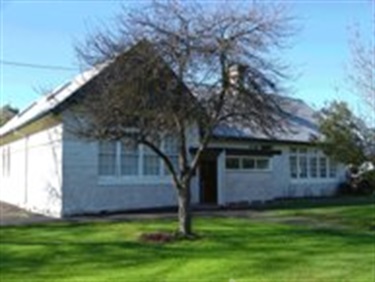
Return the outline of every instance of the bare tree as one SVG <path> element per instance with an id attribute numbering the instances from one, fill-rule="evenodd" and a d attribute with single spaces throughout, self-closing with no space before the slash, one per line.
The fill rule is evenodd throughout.
<path id="1" fill-rule="evenodd" d="M 98 76 L 84 87 L 81 105 L 75 109 L 86 118 L 77 133 L 87 138 L 97 140 L 118 140 L 127 143 L 132 142 L 145 145 L 160 157 L 170 172 L 177 192 L 178 204 L 179 234 L 189 236 L 192 232 L 190 200 L 191 196 L 190 185 L 202 155 L 218 126 L 224 124 L 238 125 L 271 135 L 280 124 L 279 108 L 274 95 L 281 92 L 281 82 L 284 78 L 284 67 L 275 55 L 280 48 L 286 47 L 286 41 L 294 32 L 292 19 L 282 5 L 245 4 L 234 6 L 229 2 L 219 2 L 212 6 L 203 6 L 197 3 L 178 1 L 155 1 L 137 10 L 129 11 L 124 7 L 112 26 L 89 36 L 87 40 L 77 48 L 79 57 L 90 66 L 103 68 Z M 178 165 L 158 145 L 165 136 L 173 136 L 178 144 Z M 194 128 L 199 128 L 198 146 L 192 151 L 189 147 L 189 139 Z"/>
<path id="2" fill-rule="evenodd" d="M 371 109 L 375 111 L 375 15 L 374 13 L 373 25 L 371 33 L 370 40 L 367 44 L 360 31 L 359 26 L 352 27 L 353 28 L 350 40 L 350 47 L 351 59 L 350 64 L 349 79 L 357 95 L 362 98 L 365 104 Z"/>

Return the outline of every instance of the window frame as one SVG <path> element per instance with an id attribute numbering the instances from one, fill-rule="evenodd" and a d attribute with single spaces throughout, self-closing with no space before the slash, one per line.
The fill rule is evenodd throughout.
<path id="1" fill-rule="evenodd" d="M 241 156 L 227 155 L 225 159 L 225 169 L 226 171 L 235 172 L 271 172 L 272 170 L 272 159 L 271 157 L 259 156 Z M 265 169 L 261 169 L 257 167 L 257 161 L 259 161 L 260 160 L 267 160 L 268 164 L 267 168 Z M 228 160 L 236 160 L 237 163 L 238 161 L 238 168 L 229 168 L 227 165 Z M 244 168 L 244 160 L 250 160 L 254 162 L 254 168 Z"/>
<path id="2" fill-rule="evenodd" d="M 337 174 L 338 167 L 337 163 L 333 161 L 322 152 L 315 148 L 308 148 L 304 147 L 298 148 L 294 147 L 290 147 L 288 151 L 289 171 L 289 178 L 294 182 L 302 182 L 306 181 L 313 182 L 322 182 L 337 181 L 338 173 Z M 300 177 L 301 172 L 300 165 L 300 157 L 306 158 L 307 162 L 307 177 Z M 291 167 L 291 158 L 296 158 L 296 177 L 293 177 Z M 325 172 L 326 172 L 324 177 L 321 176 L 321 160 L 325 160 Z M 332 163 L 335 167 L 336 172 L 334 176 L 331 176 L 330 172 L 332 168 L 331 167 Z M 315 159 L 316 165 L 314 175 L 312 172 L 312 160 Z"/>
<path id="3" fill-rule="evenodd" d="M 142 169 L 140 166 L 140 158 L 143 158 L 143 156 L 140 152 L 140 148 L 138 145 L 134 145 L 136 146 L 136 150 L 134 150 L 136 153 L 129 151 L 125 150 L 125 146 L 122 142 L 118 142 L 117 146 L 117 150 L 116 154 L 120 156 L 117 160 L 116 165 L 118 168 L 118 172 L 120 177 L 133 177 L 138 175 L 141 173 Z M 129 156 L 133 157 L 136 156 L 136 160 L 137 160 L 135 165 L 136 169 L 136 173 L 132 174 L 125 174 L 123 169 L 124 167 L 124 163 L 123 165 L 122 160 L 124 156 Z"/>
<path id="4" fill-rule="evenodd" d="M 167 155 L 174 166 L 175 171 L 179 170 L 178 166 L 179 164 L 179 146 L 176 138 L 174 138 L 170 135 L 165 135 L 161 142 L 161 145 L 163 149 L 165 154 Z M 161 165 L 162 175 L 167 176 L 171 176 L 171 172 L 169 171 L 167 166 L 166 166 L 163 161 Z M 166 141 L 168 140 L 175 143 L 175 151 L 171 150 L 168 149 L 172 148 L 173 150 L 173 146 L 167 146 L 171 144 Z"/>
<path id="5" fill-rule="evenodd" d="M 117 160 L 118 148 L 117 143 L 114 143 L 114 159 L 111 161 L 115 162 L 110 165 L 112 167 L 113 165 L 113 174 L 103 174 L 103 168 L 104 164 L 101 163 L 103 157 L 106 156 L 110 155 L 109 153 L 101 149 L 105 146 L 109 146 L 109 142 L 110 143 L 114 141 L 110 141 L 106 142 L 98 142 L 98 161 L 97 172 L 100 177 L 112 177 L 118 175 L 117 166 L 118 161 Z"/>
<path id="6" fill-rule="evenodd" d="M 106 141 L 101 141 L 97 143 L 97 157 L 98 155 L 97 165 L 98 181 L 99 185 L 105 185 L 132 184 L 152 184 L 159 183 L 157 184 L 171 183 L 172 178 L 171 174 L 167 169 L 162 159 L 156 154 L 159 162 L 158 169 L 158 174 L 151 174 L 149 175 L 144 173 L 144 168 L 145 156 L 148 156 L 145 153 L 146 150 L 150 150 L 146 145 L 142 144 L 137 144 L 138 160 L 137 166 L 138 166 L 138 174 L 131 174 L 127 175 L 122 173 L 122 165 L 121 160 L 123 152 L 123 143 L 120 141 L 116 141 L 115 160 L 114 158 L 115 166 L 115 174 L 111 175 L 99 175 L 100 159 L 100 142 L 108 142 Z M 159 147 L 164 151 L 166 144 L 163 137 L 160 143 Z M 174 153 L 170 153 L 175 157 L 178 156 L 178 149 L 176 149 Z"/>

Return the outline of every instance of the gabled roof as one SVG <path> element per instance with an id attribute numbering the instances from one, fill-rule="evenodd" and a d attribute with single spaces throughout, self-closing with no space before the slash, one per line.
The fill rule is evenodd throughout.
<path id="1" fill-rule="evenodd" d="M 218 138 L 241 139 L 256 139 L 282 141 L 297 142 L 310 142 L 319 135 L 317 125 L 317 121 L 314 110 L 301 100 L 287 97 L 276 96 L 278 102 L 280 107 L 284 111 L 287 122 L 287 130 L 279 131 L 271 138 L 259 131 L 251 130 L 240 124 L 235 124 L 227 122 L 217 127 L 214 132 L 214 137 Z M 76 76 L 73 80 L 58 87 L 47 95 L 42 97 L 38 100 L 22 111 L 0 128 L 0 136 L 3 136 L 15 130 L 34 121 L 55 110 L 75 94 L 80 89 L 112 63 L 108 62 L 86 71 Z M 136 47 L 144 43 L 139 43 L 127 52 L 128 53 Z"/>
<path id="2" fill-rule="evenodd" d="M 10 132 L 19 128 L 41 117 L 45 114 L 50 112 L 65 101 L 84 85 L 99 73 L 106 65 L 102 65 L 86 71 L 80 74 L 75 77 L 69 82 L 63 84 L 54 89 L 52 92 L 42 97 L 38 100 L 34 102 L 29 106 L 16 115 L 9 121 L 5 125 L 0 128 L 0 136 L 3 136 Z"/>
<path id="3" fill-rule="evenodd" d="M 58 109 L 64 108 L 61 105 L 66 105 L 68 100 L 74 96 L 80 89 L 110 66 L 118 59 L 122 59 L 124 58 L 127 60 L 137 54 L 140 49 L 142 54 L 151 54 L 154 50 L 150 43 L 146 40 L 142 40 L 137 43 L 120 55 L 96 66 L 76 76 L 69 82 L 62 84 L 47 95 L 43 96 L 38 100 L 22 111 L 0 128 L 0 137 L 5 135 L 40 118 L 46 114 Z"/>

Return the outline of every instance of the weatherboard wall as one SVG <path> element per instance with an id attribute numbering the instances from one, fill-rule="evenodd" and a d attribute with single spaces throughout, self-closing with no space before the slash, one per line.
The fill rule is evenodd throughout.
<path id="1" fill-rule="evenodd" d="M 79 138 L 68 130 L 65 130 L 63 140 L 63 176 L 64 180 L 63 197 L 63 211 L 64 215 L 68 215 L 90 213 L 99 213 L 156 208 L 177 206 L 177 202 L 176 193 L 170 176 L 166 177 L 140 177 L 137 179 L 120 179 L 112 181 L 106 181 L 101 178 L 98 173 L 98 163 L 99 147 L 97 142 L 90 142 Z M 198 182 L 196 176 L 192 183 L 192 202 L 198 202 Z M 71 116 L 66 112 L 64 120 L 70 120 L 64 124 L 72 124 Z M 189 141 L 192 145 L 194 141 L 192 137 Z M 195 136 L 194 133 L 189 136 Z"/>
<path id="2" fill-rule="evenodd" d="M 58 124 L 53 126 L 29 135 L 25 134 L 21 131 L 15 131 L 13 134 L 21 135 L 14 141 L 6 144 L 0 147 L 1 160 L 0 161 L 0 200 L 6 202 L 22 207 L 28 210 L 52 216 L 58 217 L 61 215 L 62 199 L 62 167 L 61 163 L 62 159 L 62 125 Z M 7 155 L 9 149 L 9 158 Z"/>
<path id="3" fill-rule="evenodd" d="M 222 153 L 218 158 L 220 170 L 218 172 L 218 178 L 220 185 L 218 186 L 219 202 L 220 205 L 227 205 L 245 202 L 265 201 L 280 198 L 305 197 L 312 197 L 329 196 L 334 194 L 339 183 L 344 180 L 345 168 L 341 165 L 338 166 L 336 178 L 295 180 L 290 177 L 289 150 L 289 145 L 274 145 L 273 149 L 281 153 L 270 157 L 270 169 L 265 171 L 259 171 L 233 170 L 225 168 L 226 149 Z M 244 149 L 254 148 L 259 145 L 255 142 L 228 142 L 224 143 L 218 143 L 212 144 L 212 147 L 227 149 L 231 148 Z"/>

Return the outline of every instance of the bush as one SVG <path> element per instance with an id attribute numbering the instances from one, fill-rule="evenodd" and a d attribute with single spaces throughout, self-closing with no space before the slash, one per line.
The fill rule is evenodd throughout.
<path id="1" fill-rule="evenodd" d="M 337 195 L 370 195 L 375 194 L 375 171 L 371 171 L 364 174 L 358 179 L 350 181 L 343 182 L 338 185 L 337 190 Z"/>
<path id="2" fill-rule="evenodd" d="M 373 191 L 372 190 L 370 183 L 370 182 L 365 179 L 363 179 L 358 183 L 357 188 L 355 192 L 357 192 L 354 194 L 361 195 L 371 195 Z"/>
<path id="3" fill-rule="evenodd" d="M 375 170 L 368 172 L 363 175 L 363 181 L 365 181 L 367 183 L 369 191 L 371 194 L 375 193 Z"/>
<path id="4" fill-rule="evenodd" d="M 338 185 L 336 193 L 338 196 L 353 195 L 352 186 L 347 182 L 342 182 Z"/>

